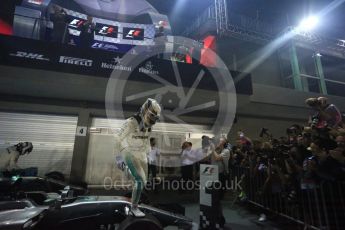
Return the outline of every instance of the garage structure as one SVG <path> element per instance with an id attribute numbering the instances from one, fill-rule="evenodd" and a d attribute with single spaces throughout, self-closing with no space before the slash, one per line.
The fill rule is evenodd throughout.
<path id="1" fill-rule="evenodd" d="M 114 144 L 114 132 L 121 127 L 125 120 L 117 119 L 110 119 L 98 117 L 93 117 L 89 128 L 90 132 L 87 155 L 87 160 L 85 176 L 85 182 L 87 182 L 90 187 L 103 187 L 105 178 L 111 177 L 113 182 L 116 181 L 118 186 L 126 185 L 128 181 L 122 172 L 115 167 Z M 163 167 L 167 167 L 174 168 L 168 172 L 178 175 L 180 174 L 179 169 L 181 158 L 181 145 L 187 138 L 197 148 L 201 146 L 201 139 L 202 135 L 212 136 L 212 133 L 208 132 L 209 127 L 205 125 L 195 125 L 187 127 L 183 125 L 159 122 L 153 129 L 151 136 L 155 138 L 158 149 L 160 149 L 160 156 L 158 164 L 159 169 L 158 174 L 161 178 L 167 176 L 167 171 L 163 171 Z"/>

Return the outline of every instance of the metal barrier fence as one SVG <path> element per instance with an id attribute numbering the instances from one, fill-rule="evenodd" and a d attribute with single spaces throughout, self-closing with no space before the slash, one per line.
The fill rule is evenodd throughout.
<path id="1" fill-rule="evenodd" d="M 231 179 L 242 178 L 241 186 L 243 191 L 247 198 L 246 200 L 250 203 L 302 225 L 309 229 L 336 230 L 345 229 L 345 183 L 334 181 L 320 181 L 312 186 L 305 186 L 301 188 L 300 182 L 297 178 L 292 178 L 288 184 L 283 184 L 278 175 L 274 174 L 268 175 L 267 170 L 256 170 L 246 167 L 235 166 L 231 168 Z"/>

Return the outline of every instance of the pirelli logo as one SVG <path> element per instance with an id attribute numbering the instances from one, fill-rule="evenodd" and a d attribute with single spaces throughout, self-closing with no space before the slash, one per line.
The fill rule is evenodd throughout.
<path id="1" fill-rule="evenodd" d="M 74 65 L 83 66 L 91 67 L 93 63 L 93 61 L 88 59 L 83 59 L 71 57 L 64 56 L 60 56 L 59 62 L 61 63 Z"/>

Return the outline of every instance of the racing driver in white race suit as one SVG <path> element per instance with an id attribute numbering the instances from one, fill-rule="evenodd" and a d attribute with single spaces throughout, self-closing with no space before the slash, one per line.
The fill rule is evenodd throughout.
<path id="1" fill-rule="evenodd" d="M 115 136 L 115 142 L 119 146 L 115 147 L 116 161 L 117 165 L 122 171 L 128 170 L 130 175 L 134 182 L 133 186 L 131 202 L 132 202 L 131 210 L 131 214 L 137 217 L 142 217 L 146 215 L 142 211 L 138 209 L 138 205 L 142 191 L 147 181 L 147 154 L 150 150 L 149 137 L 152 127 L 159 119 L 161 111 L 161 107 L 156 100 L 148 98 L 142 106 L 139 112 L 125 121 L 121 128 Z"/>

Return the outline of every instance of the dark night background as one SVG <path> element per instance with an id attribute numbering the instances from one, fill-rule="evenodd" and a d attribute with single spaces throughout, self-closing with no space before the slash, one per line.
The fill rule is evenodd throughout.
<path id="1" fill-rule="evenodd" d="M 229 8 L 234 12 L 243 14 L 253 18 L 258 18 L 263 21 L 271 23 L 273 22 L 293 25 L 297 25 L 302 19 L 310 14 L 318 12 L 333 1 L 327 0 L 227 0 Z M 158 11 L 169 16 L 170 21 L 174 28 L 174 32 L 178 34 L 182 32 L 185 28 L 191 22 L 208 6 L 214 2 L 214 0 L 148 0 Z M 320 20 L 320 25 L 317 29 L 317 32 L 327 35 L 345 39 L 345 2 L 343 4 Z M 178 10 L 174 10 L 177 6 Z"/>
<path id="2" fill-rule="evenodd" d="M 297 25 L 302 19 L 310 14 L 318 12 L 334 1 L 326 0 L 227 0 L 229 8 L 232 12 L 243 14 L 249 17 L 258 19 L 265 22 L 283 25 Z M 213 0 L 146 0 L 150 3 L 162 14 L 167 14 L 170 20 L 175 35 L 180 35 L 184 29 L 190 25 L 195 19 L 199 15 L 211 4 L 215 1 Z M 320 21 L 320 25 L 316 28 L 316 33 L 340 39 L 345 39 L 345 2 L 342 5 L 325 16 Z M 11 21 L 11 12 L 14 12 L 14 4 L 22 1 L 20 0 L 0 0 L 0 11 L 1 17 L 7 21 Z M 338 1 L 340 2 L 345 0 Z"/>

